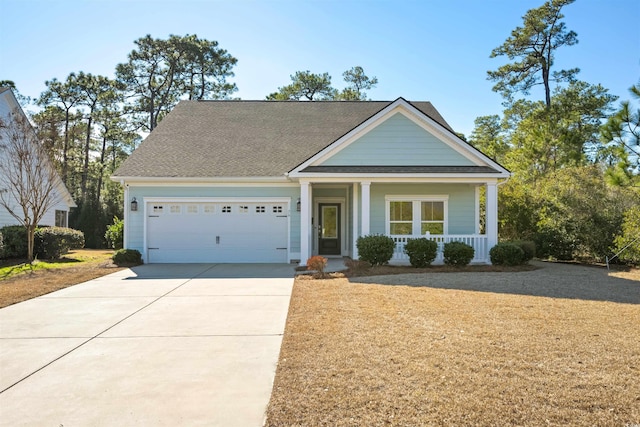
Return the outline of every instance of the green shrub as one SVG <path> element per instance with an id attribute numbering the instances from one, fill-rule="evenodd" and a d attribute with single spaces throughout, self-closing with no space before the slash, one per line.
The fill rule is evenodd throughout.
<path id="1" fill-rule="evenodd" d="M 119 219 L 118 217 L 114 217 L 113 224 L 108 226 L 104 236 L 107 241 L 108 245 L 113 249 L 117 250 L 123 248 L 124 225 L 124 221 Z"/>
<path id="2" fill-rule="evenodd" d="M 132 266 L 139 265 L 143 263 L 142 259 L 141 254 L 138 250 L 128 249 L 119 249 L 113 254 L 112 259 L 115 264 L 119 266 Z"/>
<path id="3" fill-rule="evenodd" d="M 404 251 L 409 257 L 410 262 L 413 267 L 420 268 L 430 265 L 436 258 L 438 246 L 435 241 L 425 238 L 418 238 L 416 239 L 409 239 L 405 245 Z"/>
<path id="4" fill-rule="evenodd" d="M 513 243 L 499 243 L 490 249 L 490 259 L 492 264 L 497 265 L 506 265 L 511 266 L 523 264 L 524 262 L 525 253 L 519 246 Z"/>
<path id="5" fill-rule="evenodd" d="M 539 256 L 543 258 L 554 258 L 560 260 L 569 260 L 573 259 L 573 255 L 578 245 L 571 233 L 568 232 L 560 227 L 552 227 L 544 226 L 537 231 L 534 237 L 535 245 L 539 252 Z"/>
<path id="6" fill-rule="evenodd" d="M 356 244 L 360 260 L 367 261 L 373 266 L 387 264 L 392 257 L 395 247 L 395 243 L 392 238 L 382 235 L 369 235 L 358 237 Z"/>
<path id="7" fill-rule="evenodd" d="M 510 242 L 518 246 L 522 249 L 524 254 L 523 263 L 526 263 L 536 257 L 536 246 L 533 241 L 525 240 L 517 240 L 517 241 Z"/>
<path id="8" fill-rule="evenodd" d="M 615 249 L 616 253 L 620 252 L 619 259 L 624 262 L 635 265 L 640 265 L 640 207 L 634 207 L 627 210 L 624 214 L 624 221 L 623 219 L 621 234 L 615 238 Z"/>
<path id="9" fill-rule="evenodd" d="M 17 225 L 18 226 L 6 226 L 0 229 L 0 232 L 3 236 L 4 249 L 0 255 L 4 258 L 26 258 L 28 250 L 27 245 L 27 233 L 25 227 Z"/>
<path id="10" fill-rule="evenodd" d="M 74 249 L 80 249 L 84 247 L 84 234 L 80 231 L 69 228 L 59 227 L 42 227 L 36 229 L 34 237 L 34 256 L 40 259 L 58 259 L 63 255 Z"/>
<path id="11" fill-rule="evenodd" d="M 459 266 L 465 266 L 469 264 L 473 258 L 475 253 L 474 248 L 462 242 L 455 241 L 453 242 L 445 243 L 443 252 L 444 258 L 444 263 L 448 265 Z"/>

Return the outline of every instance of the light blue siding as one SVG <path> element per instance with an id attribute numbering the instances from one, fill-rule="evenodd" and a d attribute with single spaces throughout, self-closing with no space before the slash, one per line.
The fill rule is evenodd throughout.
<path id="1" fill-rule="evenodd" d="M 476 229 L 475 224 L 475 187 L 468 184 L 373 184 L 371 186 L 370 199 L 371 208 L 370 225 L 370 233 L 375 234 L 384 234 L 386 230 L 386 213 L 385 196 L 395 196 L 406 195 L 415 196 L 419 195 L 426 196 L 448 195 L 448 234 L 474 234 Z"/>
<path id="2" fill-rule="evenodd" d="M 324 165 L 387 165 L 391 166 L 414 165 L 445 166 L 469 166 L 475 164 L 450 147 L 432 134 L 426 131 L 402 114 L 397 113 L 378 126 L 321 164 Z"/>
<path id="3" fill-rule="evenodd" d="M 290 253 L 300 253 L 300 213 L 296 211 L 296 203 L 300 195 L 299 187 L 169 187 L 138 187 L 130 186 L 129 191 L 129 199 L 136 198 L 139 203 L 138 212 L 129 212 L 127 228 L 128 240 L 128 248 L 140 250 L 144 254 L 144 226 L 145 208 L 143 198 L 164 197 L 170 198 L 193 197 L 217 197 L 233 199 L 237 198 L 239 202 L 244 198 L 252 198 L 256 197 L 273 198 L 278 197 L 291 199 L 290 210 Z"/>

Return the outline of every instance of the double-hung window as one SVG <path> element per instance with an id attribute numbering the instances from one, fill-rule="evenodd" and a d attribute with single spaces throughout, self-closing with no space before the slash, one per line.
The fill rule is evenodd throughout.
<path id="1" fill-rule="evenodd" d="M 447 212 L 448 196 L 386 196 L 386 233 L 392 235 L 414 235 L 437 234 L 447 234 L 448 230 L 447 223 Z"/>

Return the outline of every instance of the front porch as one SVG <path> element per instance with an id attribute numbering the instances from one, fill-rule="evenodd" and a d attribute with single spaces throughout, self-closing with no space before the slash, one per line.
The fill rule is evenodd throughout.
<path id="1" fill-rule="evenodd" d="M 397 243 L 390 263 L 400 265 L 409 263 L 408 257 L 404 252 L 405 243 L 412 238 L 426 237 L 438 243 L 438 254 L 433 264 L 443 264 L 443 247 L 447 242 L 460 241 L 473 247 L 475 254 L 472 263 L 481 264 L 490 263 L 489 249 L 497 243 L 497 180 L 475 181 L 450 180 L 376 181 L 340 182 L 320 180 L 314 182 L 302 181 L 299 205 L 301 226 L 300 257 L 301 266 L 311 255 L 321 255 L 329 258 L 349 257 L 359 259 L 356 244 L 358 237 L 373 234 L 389 235 Z M 485 188 L 486 200 L 484 208 L 485 230 L 481 230 L 480 221 L 481 216 L 480 189 Z"/>

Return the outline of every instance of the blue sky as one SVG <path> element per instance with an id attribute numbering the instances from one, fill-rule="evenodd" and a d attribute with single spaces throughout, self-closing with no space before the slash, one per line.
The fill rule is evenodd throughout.
<path id="1" fill-rule="evenodd" d="M 528 9 L 540 6 L 544 0 L 261 0 L 209 1 L 203 0 L 1 0 L 2 22 L 0 29 L 0 79 L 13 80 L 22 94 L 36 98 L 45 88 L 45 81 L 54 78 L 64 80 L 69 73 L 81 71 L 112 77 L 116 64 L 125 62 L 137 39 L 147 34 L 157 38 L 189 34 L 216 41 L 238 60 L 233 80 L 240 90 L 235 95 L 243 99 L 260 99 L 290 82 L 289 75 L 299 70 L 330 73 L 335 87 L 343 87 L 342 72 L 356 65 L 362 66 L 368 75 L 379 77 L 379 86 L 367 93 L 373 100 L 393 100 L 400 96 L 415 101 L 430 100 L 455 130 L 470 135 L 475 117 L 502 112 L 501 96 L 491 91 L 492 83 L 486 80 L 486 71 L 498 68 L 507 59 L 489 59 L 490 51 L 503 43 Z M 558 50 L 556 58 L 556 68 L 581 67 L 579 78 L 593 84 L 599 83 L 623 99 L 628 99 L 628 88 L 640 79 L 640 2 L 636 0 L 578 0 L 564 9 L 566 27 L 578 33 L 579 44 Z"/>

